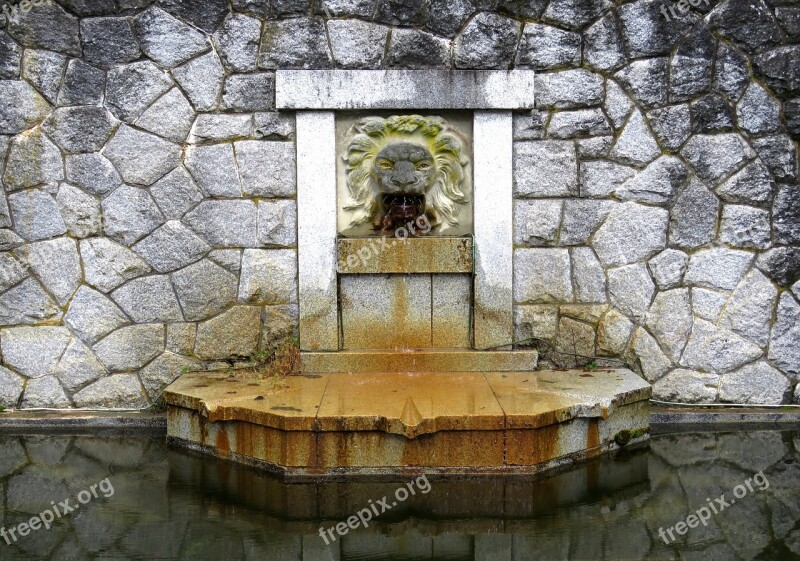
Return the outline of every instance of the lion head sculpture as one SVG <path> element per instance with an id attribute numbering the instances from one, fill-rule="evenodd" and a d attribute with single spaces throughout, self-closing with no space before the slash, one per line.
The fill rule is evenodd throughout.
<path id="1" fill-rule="evenodd" d="M 413 115 L 403 115 L 386 118 L 370 117 L 361 119 L 352 127 L 350 139 L 343 159 L 346 163 L 347 186 L 351 201 L 344 208 L 353 212 L 352 227 L 370 222 L 376 229 L 387 225 L 387 200 L 401 200 L 403 205 L 414 207 L 413 201 L 419 200 L 419 205 L 433 228 L 443 231 L 458 225 L 459 205 L 468 202 L 462 190 L 465 179 L 465 167 L 468 163 L 459 133 L 442 118 Z"/>

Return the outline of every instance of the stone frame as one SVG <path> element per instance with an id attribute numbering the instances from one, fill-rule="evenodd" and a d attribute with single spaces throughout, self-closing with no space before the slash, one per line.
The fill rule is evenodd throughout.
<path id="1" fill-rule="evenodd" d="M 534 101 L 534 72 L 529 70 L 494 71 L 400 70 L 278 70 L 276 76 L 276 109 L 296 111 L 299 324 L 301 349 L 311 351 L 339 351 L 340 345 L 337 281 L 337 236 L 335 111 L 357 109 L 431 110 L 448 109 L 473 111 L 473 197 L 475 258 L 474 281 L 474 347 L 478 349 L 508 346 L 513 339 L 513 138 L 512 110 L 532 109 Z"/>

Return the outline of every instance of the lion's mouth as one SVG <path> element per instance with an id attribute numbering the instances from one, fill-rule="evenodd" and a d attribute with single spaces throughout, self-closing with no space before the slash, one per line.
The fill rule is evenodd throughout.
<path id="1" fill-rule="evenodd" d="M 383 198 L 383 203 L 385 212 L 390 213 L 394 216 L 406 220 L 413 220 L 425 213 L 425 195 L 393 194 L 386 194 Z"/>

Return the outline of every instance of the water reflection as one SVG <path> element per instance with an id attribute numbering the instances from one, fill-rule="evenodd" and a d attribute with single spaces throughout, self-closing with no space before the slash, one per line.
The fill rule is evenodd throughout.
<path id="1" fill-rule="evenodd" d="M 744 433 L 698 433 L 653 437 L 650 448 L 618 454 L 542 480 L 513 477 L 430 479 L 431 492 L 416 495 L 327 547 L 317 532 L 343 521 L 373 501 L 391 496 L 406 480 L 288 484 L 251 469 L 167 448 L 161 436 L 0 436 L 0 472 L 4 509 L 2 522 L 5 529 L 27 521 L 55 501 L 61 502 L 109 476 L 115 490 L 114 497 L 96 499 L 57 521 L 51 530 L 38 530 L 8 546 L 0 540 L 0 559 L 107 560 L 115 559 L 270 560 L 314 561 L 335 560 L 645 560 L 800 560 L 800 432 L 765 431 Z M 667 547 L 659 537 L 659 528 L 672 526 L 706 503 L 706 498 L 728 493 L 761 469 L 769 481 L 769 489 L 753 492 Z"/>

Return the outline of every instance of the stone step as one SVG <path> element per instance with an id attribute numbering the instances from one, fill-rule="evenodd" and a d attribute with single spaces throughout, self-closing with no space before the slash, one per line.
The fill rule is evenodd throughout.
<path id="1" fill-rule="evenodd" d="M 307 373 L 353 373 L 376 372 L 492 372 L 527 371 L 535 369 L 538 363 L 538 351 L 531 349 L 507 351 L 479 351 L 459 349 L 447 350 L 424 350 L 417 349 L 398 351 L 387 350 L 326 352 L 308 351 L 301 352 L 301 371 Z"/>

